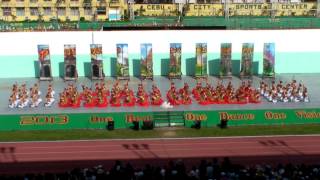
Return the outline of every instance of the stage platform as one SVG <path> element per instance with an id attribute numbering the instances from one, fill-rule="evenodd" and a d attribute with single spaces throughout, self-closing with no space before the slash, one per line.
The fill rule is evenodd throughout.
<path id="1" fill-rule="evenodd" d="M 20 85 L 25 82 L 29 89 L 33 84 L 38 82 L 38 79 L 33 78 L 9 79 L 0 79 L 0 99 L 2 103 L 0 105 L 0 125 L 5 124 L 0 130 L 9 130 L 20 129 L 21 125 L 40 124 L 57 124 L 53 119 L 62 119 L 59 115 L 68 121 L 63 124 L 73 124 L 71 128 L 103 128 L 109 120 L 122 121 L 115 126 L 118 127 L 128 127 L 128 123 L 134 121 L 153 120 L 159 117 L 158 113 L 168 113 L 168 121 L 170 121 L 170 113 L 180 114 L 187 120 L 205 120 L 207 126 L 213 126 L 225 116 L 228 120 L 234 120 L 229 125 L 262 124 L 301 123 L 316 123 L 320 122 L 320 89 L 318 80 L 319 74 L 280 74 L 276 76 L 276 81 L 290 82 L 294 79 L 306 85 L 310 99 L 309 103 L 300 102 L 296 103 L 292 102 L 286 103 L 279 102 L 275 104 L 267 101 L 263 98 L 261 103 L 257 104 L 246 104 L 242 105 L 230 104 L 199 105 L 192 97 L 193 104 L 189 105 L 181 105 L 168 109 L 158 106 L 138 107 L 140 106 L 128 107 L 113 107 L 109 106 L 104 108 L 86 108 L 82 106 L 79 108 L 62 108 L 58 107 L 59 94 L 65 88 L 68 83 L 73 83 L 77 85 L 78 90 L 82 90 L 81 85 L 92 86 L 98 81 L 92 81 L 87 78 L 79 78 L 77 82 L 68 81 L 66 82 L 59 78 L 55 78 L 52 82 L 54 88 L 56 103 L 51 107 L 45 107 L 42 105 L 36 108 L 27 107 L 22 109 L 12 109 L 8 107 L 8 99 L 10 95 L 12 84 L 16 82 Z M 154 77 L 154 80 L 146 80 L 142 81 L 149 93 L 153 83 L 159 87 L 162 93 L 162 98 L 166 100 L 165 95 L 170 85 L 170 80 L 165 77 Z M 192 90 L 197 81 L 193 77 L 183 76 L 182 79 L 173 79 L 177 88 L 181 88 L 186 81 Z M 138 85 L 141 81 L 138 77 L 131 77 L 129 85 L 136 93 Z M 40 81 L 41 98 L 44 98 L 47 91 L 48 81 Z M 243 81 L 237 77 L 232 77 L 232 79 L 226 79 L 222 80 L 225 85 L 231 80 L 235 88 Z M 109 77 L 104 80 L 110 90 L 113 84 L 117 79 Z M 262 78 L 254 76 L 252 80 L 253 86 L 257 88 Z M 215 86 L 220 79 L 213 76 L 209 76 L 208 81 Z M 105 124 L 92 126 L 88 124 L 97 122 Z M 76 122 L 70 123 L 72 121 L 79 121 L 83 120 L 81 127 Z M 59 125 L 50 128 L 66 129 L 64 127 L 60 127 Z M 45 129 L 49 127 L 41 126 L 34 129 Z M 271 83 L 272 79 L 264 79 L 265 82 Z M 10 121 L 11 125 L 6 125 L 10 118 L 15 120 Z M 26 130 L 33 129 L 35 127 L 28 126 Z M 301 114 L 300 109 L 302 113 L 307 112 L 312 114 Z M 276 112 L 275 116 L 268 112 Z M 121 80 L 121 85 L 127 82 Z M 300 110 L 298 114 L 296 110 Z"/>
<path id="2" fill-rule="evenodd" d="M 82 106 L 79 108 L 58 108 L 59 93 L 70 83 L 76 84 L 79 91 L 83 91 L 81 85 L 85 85 L 94 89 L 94 84 L 101 81 L 92 81 L 86 77 L 79 78 L 77 82 L 69 81 L 64 82 L 63 79 L 55 78 L 52 82 L 54 89 L 56 93 L 55 97 L 56 101 L 52 107 L 47 108 L 41 105 L 37 108 L 31 108 L 27 107 L 23 109 L 14 109 L 8 108 L 8 99 L 10 95 L 12 85 L 16 82 L 20 85 L 25 82 L 29 89 L 33 84 L 38 82 L 38 79 L 32 78 L 10 79 L 0 79 L 0 101 L 2 102 L 0 105 L 0 114 L 39 114 L 46 113 L 44 114 L 57 113 L 78 113 L 121 112 L 134 112 L 173 111 L 185 111 L 208 110 L 217 110 L 264 109 L 281 109 L 304 108 L 316 108 L 320 107 L 320 86 L 318 80 L 320 74 L 282 74 L 276 76 L 276 82 L 281 80 L 285 83 L 295 79 L 299 82 L 303 82 L 308 89 L 308 91 L 311 102 L 307 103 L 292 103 L 294 102 L 286 103 L 279 102 L 275 104 L 268 102 L 262 97 L 262 103 L 258 104 L 247 104 L 243 105 L 225 104 L 200 106 L 192 97 L 193 103 L 190 105 L 183 105 L 175 106 L 170 109 L 165 109 L 158 106 L 141 107 L 137 106 L 131 107 L 113 107 L 109 106 L 105 108 L 86 108 Z M 156 84 L 161 90 L 163 99 L 166 100 L 165 94 L 170 86 L 170 81 L 168 78 L 161 76 L 156 76 L 153 81 L 151 80 L 146 80 L 142 81 L 147 91 L 151 92 L 152 84 Z M 196 81 L 193 77 L 187 76 L 183 76 L 181 80 L 177 79 L 171 80 L 174 81 L 177 88 L 181 88 L 186 81 L 188 83 L 191 89 L 195 86 Z M 136 92 L 138 85 L 141 81 L 138 77 L 130 77 L 129 87 Z M 226 85 L 230 80 L 235 87 L 238 87 L 242 81 L 242 80 L 237 77 L 233 77 L 232 79 L 226 79 L 220 80 Z M 41 97 L 43 100 L 47 91 L 48 81 L 40 81 L 40 89 L 42 93 Z M 106 77 L 104 81 L 110 89 L 117 78 Z M 214 86 L 220 79 L 210 75 L 207 80 Z M 258 88 L 261 78 L 255 76 L 252 80 L 254 87 Z M 123 80 L 120 81 L 121 87 L 127 81 Z M 269 82 L 271 84 L 272 79 L 265 79 L 265 82 Z"/>

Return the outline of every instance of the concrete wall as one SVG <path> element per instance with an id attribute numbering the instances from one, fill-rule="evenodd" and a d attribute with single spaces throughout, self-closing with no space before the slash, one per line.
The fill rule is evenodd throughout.
<path id="1" fill-rule="evenodd" d="M 104 56 L 104 71 L 107 76 L 114 75 L 114 69 L 116 54 L 116 43 L 128 43 L 130 75 L 139 75 L 140 43 L 153 43 L 154 71 L 155 75 L 166 75 L 169 56 L 169 49 L 170 43 L 182 43 L 182 72 L 185 76 L 194 74 L 195 43 L 204 42 L 208 44 L 208 61 L 209 74 L 216 74 L 220 55 L 220 44 L 226 42 L 232 43 L 232 48 L 233 70 L 236 75 L 240 69 L 241 49 L 242 43 L 250 42 L 254 44 L 254 61 L 255 73 L 262 73 L 262 60 L 263 44 L 266 42 L 274 42 L 276 46 L 276 73 L 320 73 L 320 30 L 253 30 L 249 31 L 241 30 L 225 30 L 217 31 L 210 30 L 176 31 L 121 31 L 99 32 L 22 32 L 0 33 L 0 78 L 25 77 L 34 77 L 37 73 L 37 44 L 48 44 L 50 48 L 53 76 L 58 76 L 63 74 L 63 52 L 64 44 L 76 44 L 77 50 L 77 65 L 79 76 L 83 76 L 88 75 L 90 58 L 89 54 L 90 52 L 89 45 L 92 43 L 102 44 Z"/>

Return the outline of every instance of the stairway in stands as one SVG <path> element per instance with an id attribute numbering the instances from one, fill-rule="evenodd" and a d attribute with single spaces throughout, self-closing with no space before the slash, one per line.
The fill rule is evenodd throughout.
<path id="1" fill-rule="evenodd" d="M 153 115 L 153 119 L 155 127 L 170 127 L 185 126 L 184 112 L 168 111 L 166 112 L 154 112 Z"/>

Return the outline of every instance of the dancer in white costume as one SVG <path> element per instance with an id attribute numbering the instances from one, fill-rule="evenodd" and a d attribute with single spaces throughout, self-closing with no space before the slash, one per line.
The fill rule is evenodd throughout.
<path id="1" fill-rule="evenodd" d="M 47 93 L 46 98 L 45 108 L 46 107 L 51 107 L 53 104 L 55 100 L 54 98 L 55 92 L 53 89 L 52 85 L 50 84 L 49 84 Z"/>

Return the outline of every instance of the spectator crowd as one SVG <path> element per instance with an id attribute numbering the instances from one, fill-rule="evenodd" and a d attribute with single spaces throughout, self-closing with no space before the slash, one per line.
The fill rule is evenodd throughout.
<path id="1" fill-rule="evenodd" d="M 116 161 L 113 167 L 108 170 L 101 165 L 91 168 L 83 168 L 85 169 L 76 168 L 71 171 L 62 173 L 29 174 L 18 176 L 0 176 L 1 180 L 8 179 L 39 180 L 106 180 L 110 179 L 121 180 L 230 180 L 248 180 L 252 179 L 271 180 L 276 180 L 281 179 L 286 180 L 293 179 L 306 180 L 310 179 L 315 180 L 320 179 L 320 165 L 307 165 L 301 164 L 297 165 L 289 164 L 284 165 L 280 164 L 276 166 L 268 165 L 258 165 L 247 167 L 240 165 L 236 165 L 230 162 L 229 158 L 224 158 L 221 164 L 218 159 L 208 160 L 202 160 L 199 165 L 194 165 L 191 169 L 187 169 L 183 161 L 181 160 L 173 161 L 169 161 L 167 165 L 163 166 L 154 166 L 150 164 L 146 164 L 144 168 L 137 168 L 128 163 L 126 164 L 120 161 Z"/>

